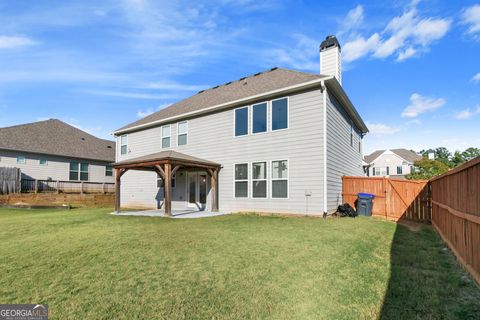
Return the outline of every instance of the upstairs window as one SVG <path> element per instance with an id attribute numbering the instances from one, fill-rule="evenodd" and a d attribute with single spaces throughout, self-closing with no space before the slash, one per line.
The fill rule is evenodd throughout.
<path id="1" fill-rule="evenodd" d="M 39 165 L 44 166 L 46 166 L 48 163 L 47 159 L 39 159 Z"/>
<path id="2" fill-rule="evenodd" d="M 248 133 L 248 107 L 242 107 L 244 108 L 235 109 L 235 136 L 240 136 L 247 135 Z"/>
<path id="3" fill-rule="evenodd" d="M 354 130 L 353 123 L 351 123 L 350 138 L 350 144 L 353 148 L 353 142 Z"/>
<path id="4" fill-rule="evenodd" d="M 162 140 L 162 148 L 169 148 L 170 146 L 170 125 L 166 125 L 161 128 Z"/>
<path id="5" fill-rule="evenodd" d="M 272 114 L 271 119 L 272 117 L 272 130 L 279 130 L 288 128 L 288 98 L 284 98 L 280 99 L 274 100 L 270 103 L 272 104 L 271 108 L 272 108 L 271 112 Z"/>
<path id="6" fill-rule="evenodd" d="M 272 198 L 288 198 L 288 160 L 282 160 L 280 161 L 272 161 L 272 174 L 271 178 L 272 186 Z"/>
<path id="7" fill-rule="evenodd" d="M 121 155 L 126 155 L 128 151 L 127 140 L 127 135 L 122 135 L 120 138 L 121 151 Z"/>
<path id="8" fill-rule="evenodd" d="M 187 121 L 183 121 L 178 123 L 177 130 L 178 131 L 177 134 L 178 134 L 177 138 L 177 142 L 178 146 L 185 145 L 187 144 L 188 136 L 188 123 Z"/>
<path id="9" fill-rule="evenodd" d="M 112 165 L 106 165 L 105 170 L 105 176 L 113 176 L 113 169 Z"/>
<path id="10" fill-rule="evenodd" d="M 252 131 L 253 133 L 257 133 L 266 132 L 267 130 L 267 102 L 258 104 L 252 106 Z"/>
<path id="11" fill-rule="evenodd" d="M 246 164 L 236 164 L 235 167 L 234 177 L 235 179 L 235 197 L 238 198 L 247 198 L 248 196 L 248 164 L 244 163 Z"/>
<path id="12" fill-rule="evenodd" d="M 80 180 L 79 179 L 79 163 L 75 162 L 70 162 L 69 176 L 69 180 L 76 181 Z"/>
<path id="13" fill-rule="evenodd" d="M 24 156 L 17 156 L 17 161 L 16 159 L 17 164 L 25 164 L 26 162 L 26 157 Z"/>
<path id="14" fill-rule="evenodd" d="M 252 198 L 267 198 L 267 177 L 266 173 L 267 167 L 267 162 L 257 162 L 252 164 Z"/>

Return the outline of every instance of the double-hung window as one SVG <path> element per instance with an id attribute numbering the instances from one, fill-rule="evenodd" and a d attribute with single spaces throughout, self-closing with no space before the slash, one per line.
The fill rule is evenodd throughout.
<path id="1" fill-rule="evenodd" d="M 177 126 L 177 142 L 178 146 L 185 145 L 187 144 L 188 138 L 188 122 L 186 121 L 181 121 L 183 122 L 179 122 Z"/>
<path id="2" fill-rule="evenodd" d="M 127 135 L 122 135 L 120 138 L 120 142 L 121 148 L 120 146 L 121 151 L 121 155 L 126 155 L 128 151 L 127 139 Z"/>
<path id="3" fill-rule="evenodd" d="M 171 129 L 170 125 L 164 125 L 166 126 L 162 126 L 161 130 L 162 138 L 162 148 L 169 148 L 170 146 L 170 137 Z"/>
<path id="4" fill-rule="evenodd" d="M 16 162 L 18 163 L 16 164 L 25 164 L 26 162 L 26 157 L 24 156 L 17 156 Z"/>
<path id="5" fill-rule="evenodd" d="M 253 162 L 252 165 L 252 198 L 267 198 L 267 162 Z"/>
<path id="6" fill-rule="evenodd" d="M 249 164 L 246 163 L 242 164 L 235 164 L 234 174 L 235 176 L 235 189 L 234 193 L 236 198 L 247 198 L 248 196 L 248 165 Z"/>
<path id="7" fill-rule="evenodd" d="M 252 106 L 252 133 L 257 133 L 266 132 L 267 130 L 267 104 L 265 101 L 264 103 L 256 104 Z"/>
<path id="8" fill-rule="evenodd" d="M 89 179 L 89 165 L 88 163 L 84 163 L 70 162 L 69 175 L 69 180 L 74 181 L 88 181 Z"/>
<path id="9" fill-rule="evenodd" d="M 401 166 L 397 166 L 397 174 L 400 175 L 401 175 L 403 171 L 403 167 Z"/>
<path id="10" fill-rule="evenodd" d="M 47 159 L 39 159 L 39 165 L 44 166 L 46 166 L 48 163 Z"/>
<path id="11" fill-rule="evenodd" d="M 271 185 L 272 191 L 272 198 L 288 198 L 288 160 L 281 160 L 279 161 L 272 161 L 272 172 L 271 179 L 272 187 Z"/>
<path id="12" fill-rule="evenodd" d="M 105 175 L 108 176 L 113 176 L 113 169 L 112 165 L 106 165 L 105 170 Z"/>
<path id="13" fill-rule="evenodd" d="M 241 108 L 235 109 L 235 136 L 240 136 L 247 135 L 248 133 L 248 118 L 249 108 L 247 107 L 243 107 Z"/>
<path id="14" fill-rule="evenodd" d="M 285 129 L 288 128 L 288 98 L 280 98 L 282 99 L 273 100 L 271 103 L 271 113 L 272 123 L 271 125 L 272 131 L 277 130 Z"/>

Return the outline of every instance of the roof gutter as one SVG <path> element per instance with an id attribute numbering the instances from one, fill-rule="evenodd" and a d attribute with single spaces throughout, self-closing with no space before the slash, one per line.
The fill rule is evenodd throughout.
<path id="1" fill-rule="evenodd" d="M 314 87 L 319 86 L 326 80 L 332 79 L 334 76 L 327 76 L 327 77 L 318 79 L 283 88 L 255 95 L 250 96 L 245 98 L 235 100 L 225 103 L 220 104 L 199 110 L 190 112 L 184 113 L 180 115 L 162 119 L 139 125 L 128 128 L 116 130 L 111 134 L 118 135 L 142 129 L 151 127 L 181 119 L 198 115 L 208 113 L 214 111 L 231 107 L 240 104 L 263 98 L 280 94 L 294 92 L 302 89 L 306 89 Z"/>

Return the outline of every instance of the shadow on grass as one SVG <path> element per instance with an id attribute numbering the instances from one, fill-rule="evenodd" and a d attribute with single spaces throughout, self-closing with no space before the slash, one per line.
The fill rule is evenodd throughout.
<path id="1" fill-rule="evenodd" d="M 461 267 L 431 226 L 413 223 L 402 223 L 397 225 L 391 248 L 391 274 L 381 313 L 379 319 L 480 319 L 480 289 L 473 280 Z"/>

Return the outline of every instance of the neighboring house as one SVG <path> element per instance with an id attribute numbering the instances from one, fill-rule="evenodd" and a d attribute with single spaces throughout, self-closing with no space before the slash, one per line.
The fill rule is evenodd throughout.
<path id="1" fill-rule="evenodd" d="M 210 208 L 224 212 L 242 211 L 321 214 L 334 209 L 343 202 L 341 176 L 346 175 L 363 176 L 362 159 L 362 138 L 368 130 L 341 85 L 340 47 L 336 38 L 330 35 L 320 46 L 321 75 L 279 68 L 275 68 L 201 91 L 188 98 L 117 130 L 114 134 L 117 139 L 117 163 L 113 166 L 120 172 L 117 179 L 121 179 L 121 207 L 161 208 L 165 194 L 165 210 L 192 208 L 202 209 Z M 176 170 L 169 189 L 163 190 L 162 177 Z"/>
<path id="2" fill-rule="evenodd" d="M 406 149 L 393 149 L 389 150 L 378 150 L 365 157 L 365 172 L 367 176 L 386 176 L 394 178 L 403 178 L 412 172 L 415 161 L 422 159 L 422 157 L 414 152 Z"/>
<path id="3" fill-rule="evenodd" d="M 115 158 L 115 142 L 97 138 L 81 130 L 56 119 L 48 120 L 2 128 L 0 128 L 0 167 L 16 167 L 21 169 L 23 179 L 74 181 L 105 182 L 115 182 L 112 166 Z"/>

